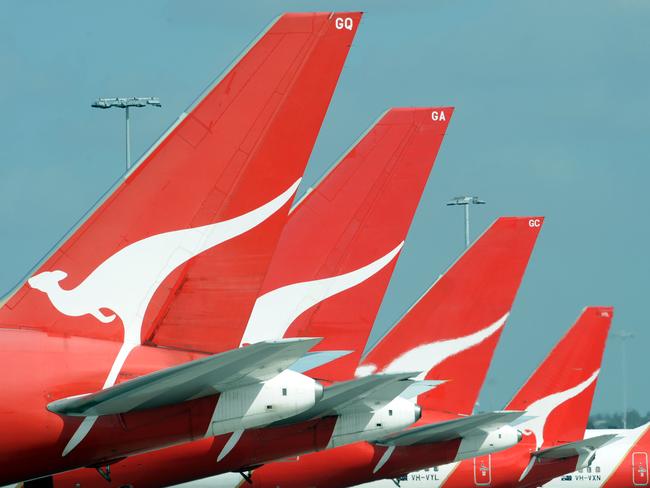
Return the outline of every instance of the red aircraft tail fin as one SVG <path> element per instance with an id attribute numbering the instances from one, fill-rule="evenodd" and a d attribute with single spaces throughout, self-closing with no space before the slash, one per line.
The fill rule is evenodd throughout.
<path id="1" fill-rule="evenodd" d="M 283 337 L 325 337 L 316 350 L 346 350 L 354 352 L 311 372 L 315 376 L 331 380 L 345 380 L 351 378 L 370 331 L 397 259 L 453 111 L 450 107 L 436 108 L 404 108 L 388 110 L 292 211 L 289 221 L 284 229 L 262 289 L 262 293 L 255 306 L 242 341 L 248 343 Z"/>
<path id="2" fill-rule="evenodd" d="M 434 284 L 364 358 L 356 372 L 360 375 L 381 371 L 423 371 L 422 378 L 446 381 L 434 389 L 418 397 L 418 404 L 439 411 L 467 414 L 471 413 L 477 398 L 499 338 L 523 276 L 543 221 L 542 217 L 502 217 L 497 220 Z"/>
<path id="3" fill-rule="evenodd" d="M 526 410 L 523 420 L 518 426 L 525 434 L 535 434 L 538 448 L 579 440 L 583 438 L 596 385 L 606 340 L 613 315 L 613 307 L 586 307 L 576 322 L 549 354 L 511 401 L 506 408 Z"/>
<path id="4" fill-rule="evenodd" d="M 215 352 L 237 346 L 263 280 L 298 183 L 308 159 L 362 14 L 358 13 L 285 14 L 275 21 L 217 82 L 178 121 L 126 177 L 6 303 L 0 313 L 1 326 L 35 328 L 54 334 L 88 336 L 137 344 L 147 342 L 170 347 Z"/>

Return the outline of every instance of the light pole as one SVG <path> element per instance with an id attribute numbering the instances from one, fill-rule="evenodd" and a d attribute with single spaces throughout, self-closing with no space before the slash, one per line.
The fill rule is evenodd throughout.
<path id="1" fill-rule="evenodd" d="M 93 102 L 91 106 L 94 108 L 107 109 L 115 107 L 125 109 L 125 121 L 126 143 L 126 171 L 128 172 L 131 166 L 130 145 L 130 107 L 144 107 L 148 105 L 152 106 L 161 107 L 161 104 L 158 97 L 131 97 L 129 98 L 100 98 Z"/>
<path id="2" fill-rule="evenodd" d="M 470 233 L 469 210 L 469 205 L 476 205 L 485 204 L 486 202 L 480 199 L 476 196 L 459 196 L 452 199 L 445 204 L 448 206 L 464 206 L 465 224 L 465 247 L 468 248 L 470 243 Z"/>
<path id="3" fill-rule="evenodd" d="M 634 338 L 634 335 L 630 332 L 623 330 L 615 331 L 611 334 L 615 337 L 621 339 L 622 349 L 622 370 L 623 392 L 623 428 L 626 429 L 627 427 L 627 414 L 628 410 L 627 403 L 627 375 L 626 352 L 626 340 Z"/>

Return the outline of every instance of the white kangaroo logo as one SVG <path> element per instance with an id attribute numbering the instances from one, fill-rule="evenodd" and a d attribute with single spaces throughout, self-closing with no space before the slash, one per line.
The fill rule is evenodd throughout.
<path id="1" fill-rule="evenodd" d="M 526 417 L 531 416 L 526 420 L 516 426 L 527 434 L 534 433 L 536 440 L 536 449 L 539 450 L 544 441 L 544 428 L 549 415 L 559 406 L 569 400 L 577 396 L 590 386 L 597 379 L 599 372 L 598 368 L 589 378 L 577 385 L 564 391 L 554 393 L 533 402 L 526 409 Z M 520 477 L 519 482 L 530 472 L 535 461 L 535 457 L 532 457 L 530 462 Z"/>
<path id="2" fill-rule="evenodd" d="M 526 417 L 530 416 L 531 418 L 519 424 L 519 428 L 528 430 L 534 433 L 536 437 L 536 446 L 538 450 L 543 445 L 545 424 L 549 415 L 560 405 L 580 394 L 595 381 L 600 371 L 596 370 L 589 378 L 577 385 L 564 391 L 555 393 L 542 398 L 530 404 L 526 409 Z"/>
<path id="3" fill-rule="evenodd" d="M 423 371 L 415 378 L 422 381 L 430 370 L 447 359 L 481 343 L 504 326 L 510 312 L 508 312 L 491 325 L 471 334 L 458 338 L 443 340 L 421 345 L 403 353 L 384 368 L 383 372 L 387 373 L 409 371 Z M 373 373 L 377 368 L 372 364 L 365 364 L 357 367 L 356 376 L 365 376 Z"/>
<path id="4" fill-rule="evenodd" d="M 258 298 L 252 312 L 242 339 L 242 344 L 259 342 L 265 340 L 273 340 L 283 337 L 286 331 L 296 318 L 311 307 L 334 295 L 349 289 L 363 282 L 373 276 L 391 262 L 401 249 L 404 243 L 402 240 L 396 247 L 380 258 L 362 267 L 344 274 L 316 280 L 297 283 L 284 286 L 271 291 Z"/>
<path id="5" fill-rule="evenodd" d="M 65 290 L 60 287 L 59 282 L 67 277 L 67 273 L 61 270 L 46 271 L 32 277 L 28 281 L 29 285 L 33 288 L 47 294 L 52 304 L 62 313 L 69 316 L 78 316 L 90 314 L 103 323 L 108 323 L 114 320 L 116 316 L 115 314 L 105 315 L 97 306 L 90 306 L 88 310 L 85 305 L 89 300 L 83 300 L 82 295 L 88 288 L 84 290 L 79 287 L 72 291 Z M 71 301 L 68 296 L 75 294 L 75 298 Z M 92 298 L 93 294 L 87 294 L 88 298 Z"/>
<path id="6" fill-rule="evenodd" d="M 59 282 L 68 275 L 62 270 L 47 271 L 31 277 L 28 282 L 31 287 L 45 293 L 54 307 L 65 315 L 74 316 L 92 315 L 103 323 L 110 323 L 119 315 L 124 327 L 124 341 L 102 388 L 106 388 L 113 385 L 129 353 L 141 343 L 141 333 L 143 318 L 152 297 L 162 282 L 178 267 L 199 254 L 215 246 L 244 233 L 260 224 L 280 209 L 294 194 L 299 184 L 299 180 L 277 197 L 256 209 L 235 218 L 199 227 L 168 232 L 148 237 L 127 246 L 108 258 L 86 277 L 76 288 L 69 290 L 62 289 Z M 76 439 L 76 444 L 66 446 L 65 455 L 81 441 L 94 422 L 87 416 L 77 432 L 86 431 L 80 438 L 75 434 L 71 442 Z M 105 314 L 101 309 L 111 310 L 113 314 Z"/>

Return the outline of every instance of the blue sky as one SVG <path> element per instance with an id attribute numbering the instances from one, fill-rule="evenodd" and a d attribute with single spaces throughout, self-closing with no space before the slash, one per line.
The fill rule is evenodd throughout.
<path id="1" fill-rule="evenodd" d="M 305 176 L 304 187 L 312 182 L 389 106 L 455 105 L 454 116 L 372 335 L 377 338 L 463 249 L 462 210 L 443 206 L 447 199 L 459 194 L 477 194 L 489 203 L 472 212 L 472 232 L 474 237 L 499 215 L 545 215 L 547 220 L 481 396 L 481 407 L 487 409 L 502 407 L 587 304 L 616 306 L 615 330 L 631 330 L 636 337 L 628 343 L 630 407 L 650 411 L 647 348 L 650 336 L 646 311 L 650 265 L 647 248 L 650 231 L 647 224 L 650 134 L 650 3 L 641 0 L 509 1 L 371 1 L 251 1 L 247 2 L 171 1 L 111 2 L 110 7 L 90 2 L 3 2 L 0 20 L 0 109 L 0 214 L 4 226 L 0 243 L 0 290 L 8 291 L 120 175 L 124 164 L 123 112 L 92 110 L 89 104 L 99 96 L 159 95 L 164 107 L 139 110 L 133 114 L 132 141 L 135 160 L 268 22 L 284 11 L 327 10 L 362 10 L 366 12 Z M 610 339 L 594 404 L 595 413 L 621 409 L 621 344 Z"/>

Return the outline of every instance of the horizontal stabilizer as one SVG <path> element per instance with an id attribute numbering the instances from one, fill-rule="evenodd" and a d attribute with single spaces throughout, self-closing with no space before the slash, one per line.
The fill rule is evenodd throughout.
<path id="1" fill-rule="evenodd" d="M 379 444 L 386 445 L 401 446 L 445 441 L 464 437 L 472 434 L 478 430 L 493 430 L 508 424 L 523 414 L 523 411 L 497 411 L 495 412 L 489 412 L 422 426 L 406 430 L 390 436 L 378 442 Z"/>
<path id="2" fill-rule="evenodd" d="M 412 382 L 410 386 L 399 395 L 403 397 L 409 399 L 415 399 L 419 396 L 429 391 L 446 382 L 445 380 L 421 380 L 419 381 Z"/>
<path id="3" fill-rule="evenodd" d="M 363 408 L 371 410 L 377 410 L 382 408 L 399 396 L 407 399 L 411 399 L 415 403 L 415 397 L 422 392 L 431 390 L 443 382 L 430 380 L 423 381 L 405 380 L 395 381 L 374 390 L 368 395 L 364 397 L 362 401 L 354 404 L 347 408 Z M 416 390 L 418 394 L 413 394 Z"/>
<path id="4" fill-rule="evenodd" d="M 333 351 L 321 351 L 309 352 L 297 360 L 289 369 L 299 373 L 304 373 L 329 363 L 352 353 L 354 351 L 331 350 Z"/>
<path id="5" fill-rule="evenodd" d="M 402 388 L 390 388 L 391 392 L 396 393 L 389 401 L 393 399 L 414 382 L 408 379 L 417 376 L 418 372 L 408 372 L 406 373 L 398 373 L 371 375 L 344 382 L 336 383 L 324 389 L 323 398 L 312 408 L 296 416 L 280 421 L 279 424 L 293 423 L 337 414 L 358 404 L 367 409 L 365 401 L 375 395 L 379 398 L 379 391 L 392 386 L 395 383 L 402 383 Z"/>
<path id="6" fill-rule="evenodd" d="M 520 477 L 519 481 L 523 480 L 530 472 L 538 459 L 555 460 L 569 458 L 578 456 L 578 460 L 575 467 L 576 470 L 580 470 L 591 465 L 595 457 L 596 450 L 617 437 L 614 433 L 603 435 L 564 444 L 532 452 L 530 461 Z"/>
<path id="7" fill-rule="evenodd" d="M 319 342 L 319 338 L 300 338 L 258 343 L 161 370 L 127 381 L 95 393 L 61 399 L 50 403 L 47 408 L 54 413 L 73 416 L 95 416 L 124 413 L 131 411 L 164 406 L 211 395 L 220 392 L 264 381 L 273 377 L 293 364 L 311 348 Z"/>
<path id="8" fill-rule="evenodd" d="M 396 397 L 413 383 L 408 379 L 417 376 L 417 372 L 409 372 L 405 373 L 399 373 L 372 375 L 345 382 L 335 384 L 325 390 L 323 399 L 314 407 L 322 410 L 317 416 L 339 413 L 354 406 L 360 406 L 374 400 L 387 403 Z"/>
<path id="9" fill-rule="evenodd" d="M 564 444 L 540 450 L 531 454 L 534 456 L 541 459 L 562 459 L 577 456 L 581 456 L 587 453 L 590 453 L 605 445 L 617 437 L 616 434 L 607 434 L 598 436 Z"/>

